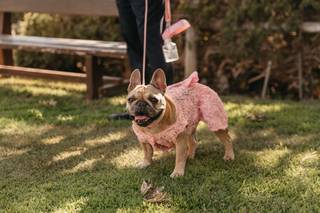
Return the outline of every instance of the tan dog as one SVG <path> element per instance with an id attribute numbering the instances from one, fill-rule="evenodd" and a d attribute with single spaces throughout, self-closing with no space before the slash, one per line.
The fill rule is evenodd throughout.
<path id="1" fill-rule="evenodd" d="M 155 135 L 165 130 L 176 122 L 177 116 L 177 108 L 171 99 L 167 97 L 165 93 L 167 86 L 164 72 L 161 69 L 154 72 L 152 79 L 149 85 L 141 85 L 141 78 L 139 70 L 135 70 L 132 74 L 130 79 L 130 83 L 128 88 L 127 109 L 129 113 L 134 119 L 134 124 L 138 129 L 140 131 L 147 134 Z M 175 177 L 184 175 L 187 158 L 194 158 L 197 145 L 196 146 L 195 133 L 195 128 L 193 132 L 184 131 L 179 134 L 174 142 L 176 153 L 175 169 L 170 176 Z M 225 150 L 224 160 L 233 160 L 234 158 L 233 146 L 227 129 L 223 130 L 215 131 L 215 133 L 224 144 Z M 144 159 L 137 165 L 141 168 L 149 166 L 152 162 L 154 147 L 146 141 L 139 141 L 144 151 Z"/>

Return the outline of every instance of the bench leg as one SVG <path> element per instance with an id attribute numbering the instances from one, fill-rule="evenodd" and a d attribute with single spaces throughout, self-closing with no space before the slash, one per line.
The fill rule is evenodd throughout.
<path id="1" fill-rule="evenodd" d="M 3 65 L 13 65 L 12 51 L 10 50 L 0 50 L 0 64 Z"/>
<path id="2" fill-rule="evenodd" d="M 85 63 L 87 78 L 87 99 L 91 100 L 99 98 L 99 88 L 102 84 L 102 74 L 97 68 L 97 57 L 88 55 L 85 58 Z"/>
<path id="3" fill-rule="evenodd" d="M 11 15 L 10 13 L 6 13 L 0 12 L 0 34 L 11 34 Z M 0 64 L 3 65 L 13 65 L 13 63 L 12 50 L 6 49 L 0 49 Z"/>

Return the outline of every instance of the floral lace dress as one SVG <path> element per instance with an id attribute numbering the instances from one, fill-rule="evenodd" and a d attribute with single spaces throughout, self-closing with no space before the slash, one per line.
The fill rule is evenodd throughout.
<path id="1" fill-rule="evenodd" d="M 190 135 L 194 132 L 199 122 L 200 121 L 204 121 L 208 126 L 211 131 L 214 131 L 227 129 L 228 125 L 228 119 L 221 100 L 214 90 L 204 85 L 198 83 L 199 80 L 197 72 L 194 72 L 185 80 L 175 84 L 168 86 L 165 95 L 175 104 L 177 116 L 176 122 L 163 131 L 156 134 L 152 134 L 147 131 L 147 127 L 143 129 L 133 122 L 132 127 L 139 141 L 143 143 L 149 143 L 156 149 L 167 151 L 174 147 L 177 136 L 184 131 L 187 131 Z"/>

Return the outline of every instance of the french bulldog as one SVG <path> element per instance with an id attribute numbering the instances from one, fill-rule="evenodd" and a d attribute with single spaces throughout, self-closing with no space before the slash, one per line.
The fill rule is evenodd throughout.
<path id="1" fill-rule="evenodd" d="M 225 151 L 224 160 L 234 160 L 234 155 L 233 146 L 228 132 L 227 125 L 226 115 L 223 109 L 223 105 L 220 99 L 213 90 L 206 86 L 198 83 L 196 74 L 191 78 L 185 82 L 175 84 L 171 86 L 167 87 L 165 75 L 163 70 L 159 69 L 154 72 L 150 84 L 146 85 L 141 85 L 141 75 L 139 70 L 135 70 L 131 75 L 128 90 L 127 102 L 126 106 L 129 113 L 133 119 L 133 129 L 137 136 L 144 152 L 144 158 L 138 165 L 139 169 L 149 166 L 152 162 L 154 150 L 158 148 L 164 150 L 175 148 L 176 152 L 175 167 L 170 176 L 172 178 L 184 175 L 187 158 L 194 159 L 197 146 L 195 136 L 196 128 L 200 120 L 201 120 L 212 126 L 216 126 L 221 122 L 221 126 L 211 128 L 216 135 L 225 146 Z"/>

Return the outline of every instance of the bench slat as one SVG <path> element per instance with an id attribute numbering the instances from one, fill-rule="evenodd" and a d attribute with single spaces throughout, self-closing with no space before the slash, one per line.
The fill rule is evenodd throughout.
<path id="1" fill-rule="evenodd" d="M 63 71 L 50 70 L 37 68 L 31 68 L 15 66 L 1 65 L 0 66 L 0 74 L 7 75 L 17 76 L 30 77 L 35 78 L 33 77 L 39 78 L 55 80 L 72 82 L 81 83 L 86 83 L 86 73 L 79 73 Z M 103 76 L 102 79 L 104 83 L 116 83 L 114 84 L 128 83 L 124 79 L 120 77 L 110 76 Z"/>
<path id="2" fill-rule="evenodd" d="M 31 36 L 20 36 L 0 35 L 0 48 L 15 48 L 27 50 L 34 50 L 46 52 L 57 53 L 62 53 L 82 55 L 89 55 L 104 56 L 125 57 L 126 53 L 126 44 L 123 42 L 113 42 L 93 40 L 72 39 L 58 38 L 43 37 Z"/>
<path id="3" fill-rule="evenodd" d="M 103 16 L 118 16 L 115 0 L 54 0 L 0 0 L 0 11 L 7 12 L 32 12 L 49 13 L 53 14 L 55 13 L 59 14 L 74 15 Z"/>
<path id="4" fill-rule="evenodd" d="M 82 73 L 67 72 L 61 71 L 55 71 L 43 69 L 33 68 L 20 67 L 16 66 L 12 66 L 0 65 L 0 74 L 29 77 L 34 77 L 48 79 L 63 81 L 75 82 L 80 83 L 85 83 L 86 81 L 86 74 Z"/>

